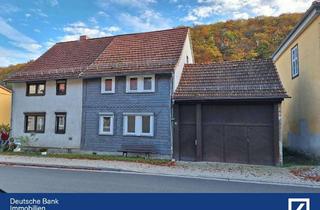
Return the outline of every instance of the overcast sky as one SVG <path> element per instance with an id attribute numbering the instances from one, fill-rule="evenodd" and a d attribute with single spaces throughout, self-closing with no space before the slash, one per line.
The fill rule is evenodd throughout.
<path id="1" fill-rule="evenodd" d="M 92 38 L 127 33 L 149 31 L 170 28 L 183 25 L 191 26 L 195 24 L 205 24 L 232 19 L 253 17 L 263 15 L 272 16 L 276 16 L 283 13 L 294 12 L 304 12 L 311 4 L 313 0 L 192 0 L 82 0 L 0 0 L 0 66 L 6 66 L 27 61 L 36 58 L 49 48 L 55 43 L 61 41 L 65 41 L 78 39 L 80 35 L 85 34 Z"/>

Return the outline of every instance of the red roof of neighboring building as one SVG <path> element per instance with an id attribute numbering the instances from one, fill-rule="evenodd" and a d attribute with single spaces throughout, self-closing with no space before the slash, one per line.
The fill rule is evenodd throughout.
<path id="1" fill-rule="evenodd" d="M 177 63 L 181 54 L 188 31 L 188 28 L 173 29 L 135 34 L 121 35 L 109 37 L 90 39 L 86 39 L 74 41 L 57 43 L 45 53 L 36 60 L 22 69 L 22 70 L 10 76 L 6 81 L 17 82 L 40 80 L 50 80 L 66 78 L 91 77 L 117 73 L 120 74 L 134 71 L 139 72 L 151 71 L 154 72 L 172 71 Z"/>

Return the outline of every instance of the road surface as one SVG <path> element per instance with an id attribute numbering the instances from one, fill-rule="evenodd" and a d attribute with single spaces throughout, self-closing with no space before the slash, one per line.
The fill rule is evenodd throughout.
<path id="1" fill-rule="evenodd" d="M 150 175 L 133 173 L 109 171 L 110 172 L 58 169 L 5 166 L 0 166 L 0 189 L 10 193 L 58 193 L 73 192 L 77 193 L 92 192 L 108 192 L 112 193 L 117 192 L 168 192 L 179 192 L 183 193 L 188 192 L 292 192 L 315 192 L 319 193 L 320 189 L 312 188 L 286 186 L 246 183 L 200 179 Z"/>

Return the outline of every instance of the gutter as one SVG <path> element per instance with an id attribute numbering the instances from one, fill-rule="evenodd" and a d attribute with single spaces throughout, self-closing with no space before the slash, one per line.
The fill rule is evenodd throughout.
<path id="1" fill-rule="evenodd" d="M 174 103 L 175 102 L 194 101 L 281 101 L 285 99 L 286 98 L 292 98 L 288 96 L 285 97 L 219 97 L 215 98 L 205 97 L 179 97 L 173 98 Z"/>
<path id="2" fill-rule="evenodd" d="M 1 85 L 0 84 L 0 88 L 5 90 L 6 91 L 10 92 L 11 94 L 12 92 L 13 91 L 9 89 Z"/>

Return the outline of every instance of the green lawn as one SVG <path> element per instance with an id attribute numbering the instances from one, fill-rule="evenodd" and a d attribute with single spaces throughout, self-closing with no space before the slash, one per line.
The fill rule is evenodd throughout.
<path id="1" fill-rule="evenodd" d="M 153 159 L 146 159 L 142 157 L 126 157 L 122 156 L 104 155 L 86 154 L 66 153 L 55 153 L 57 154 L 50 153 L 44 156 L 39 152 L 2 152 L 0 154 L 7 155 L 25 156 L 36 157 L 58 158 L 74 159 L 93 160 L 98 160 L 119 161 L 125 161 L 130 162 L 143 163 L 155 165 L 169 166 L 174 164 L 171 160 Z"/>

